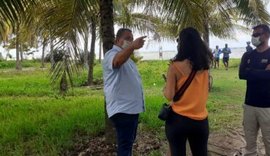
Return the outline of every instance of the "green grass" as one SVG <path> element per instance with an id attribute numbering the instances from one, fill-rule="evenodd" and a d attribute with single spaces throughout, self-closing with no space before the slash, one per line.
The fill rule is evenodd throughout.
<path id="1" fill-rule="evenodd" d="M 210 71 L 214 79 L 213 88 L 212 92 L 210 94 L 208 101 L 208 106 L 210 123 L 211 129 L 216 130 L 224 130 L 223 127 L 230 128 L 237 126 L 241 126 L 242 110 L 242 105 L 244 101 L 245 89 L 245 81 L 239 80 L 238 75 L 238 70 L 239 60 L 231 60 L 231 67 L 228 71 L 224 70 L 223 65 L 221 69 L 215 69 Z"/>
<path id="2" fill-rule="evenodd" d="M 14 68 L 16 65 L 16 61 L 1 61 L 0 59 L 0 69 L 5 69 Z M 22 63 L 22 67 L 35 67 L 40 66 L 40 62 L 39 64 L 38 60 L 30 60 L 32 61 L 27 60 L 29 61 L 23 61 Z"/>
<path id="3" fill-rule="evenodd" d="M 75 78 L 75 88 L 71 89 L 65 98 L 59 95 L 57 90 L 52 89 L 49 78 L 48 69 L 40 69 L 38 63 L 25 61 L 25 64 L 28 64 L 29 70 L 17 71 L 12 68 L 0 68 L 0 155 L 6 156 L 13 155 L 49 155 L 47 156 L 59 155 L 61 152 L 71 148 L 75 140 L 79 137 L 86 137 L 90 138 L 104 132 L 104 111 L 103 90 L 92 90 L 87 87 L 78 87 L 86 81 L 87 74 L 86 70 L 80 75 Z M 207 107 L 208 107 L 211 131 L 221 131 L 231 127 L 240 126 L 242 114 L 242 104 L 244 99 L 245 87 L 245 82 L 238 79 L 238 68 L 239 60 L 231 60 L 231 68 L 227 71 L 223 68 L 210 70 L 214 80 L 213 89 L 210 94 Z M 138 68 L 141 73 L 146 100 L 146 109 L 147 113 L 143 113 L 140 118 L 140 127 L 144 130 L 165 136 L 162 127 L 165 124 L 156 117 L 162 103 L 166 101 L 162 94 L 164 82 L 161 74 L 166 73 L 168 66 L 168 61 L 146 61 L 138 64 Z M 96 64 L 94 74 L 96 79 L 102 78 L 102 73 L 101 64 Z M 0 64 L 9 64 L 9 62 L 0 62 Z"/>

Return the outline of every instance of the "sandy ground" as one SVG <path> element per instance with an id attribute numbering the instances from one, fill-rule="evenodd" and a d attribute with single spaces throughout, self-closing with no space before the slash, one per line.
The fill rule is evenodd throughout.
<path id="1" fill-rule="evenodd" d="M 244 138 L 244 134 L 241 127 L 240 128 L 232 129 L 228 130 L 224 133 L 217 133 L 217 132 L 210 134 L 209 138 L 209 142 L 208 146 L 209 156 L 241 156 L 244 150 L 245 143 Z M 74 148 L 69 151 L 65 151 L 62 155 L 75 156 L 116 156 L 115 148 L 116 150 L 116 145 L 106 145 L 105 143 L 104 134 L 99 136 L 91 139 L 86 139 L 75 144 Z M 154 134 L 145 132 L 139 132 L 136 141 L 134 145 L 134 149 L 133 156 L 145 156 L 150 155 L 151 152 L 156 151 L 160 151 L 155 153 L 161 153 L 153 155 L 159 155 L 166 156 L 168 149 L 168 144 L 166 139 L 161 139 L 155 136 Z M 263 156 L 265 152 L 264 151 L 264 146 L 262 142 L 262 138 L 261 133 L 258 138 L 258 151 L 259 156 Z M 189 149 L 188 145 L 187 143 L 188 155 L 191 155 Z"/>

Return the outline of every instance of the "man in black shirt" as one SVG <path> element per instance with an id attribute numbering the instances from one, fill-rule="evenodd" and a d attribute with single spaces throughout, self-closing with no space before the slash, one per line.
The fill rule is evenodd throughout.
<path id="1" fill-rule="evenodd" d="M 246 48 L 246 52 L 250 52 L 254 49 L 250 46 L 250 41 L 246 42 L 247 44 Z"/>
<path id="2" fill-rule="evenodd" d="M 264 24 L 261 24 L 254 27 L 252 37 L 252 43 L 257 49 L 245 53 L 242 58 L 239 71 L 239 78 L 246 80 L 247 87 L 245 99 L 243 120 L 246 144 L 245 152 L 244 156 L 253 156 L 257 155 L 257 148 L 256 144 L 258 132 L 259 129 L 261 129 L 262 134 L 265 147 L 266 156 L 270 156 L 270 48 L 268 42 L 270 35 L 270 30 L 268 26 Z"/>

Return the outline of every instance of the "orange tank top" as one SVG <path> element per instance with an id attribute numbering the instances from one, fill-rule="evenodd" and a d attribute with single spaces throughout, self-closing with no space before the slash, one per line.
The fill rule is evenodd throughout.
<path id="1" fill-rule="evenodd" d="M 209 75 L 208 70 L 203 70 L 197 72 L 194 78 L 182 96 L 179 100 L 173 103 L 172 108 L 174 112 L 183 116 L 196 120 L 202 120 L 206 118 L 207 118 L 208 114 L 206 107 L 206 105 L 208 97 L 208 83 Z M 184 83 L 187 79 L 189 75 L 188 74 L 184 74 L 178 66 L 174 65 L 180 73 L 181 77 L 180 78 L 177 82 L 177 89 L 179 90 L 180 88 Z"/>

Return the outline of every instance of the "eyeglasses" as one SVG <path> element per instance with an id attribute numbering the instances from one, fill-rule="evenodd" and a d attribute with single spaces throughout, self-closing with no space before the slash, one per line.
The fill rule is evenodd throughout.
<path id="1" fill-rule="evenodd" d="M 262 35 L 263 33 L 264 35 L 263 31 L 262 33 L 255 33 L 251 35 L 254 37 L 258 37 Z"/>

